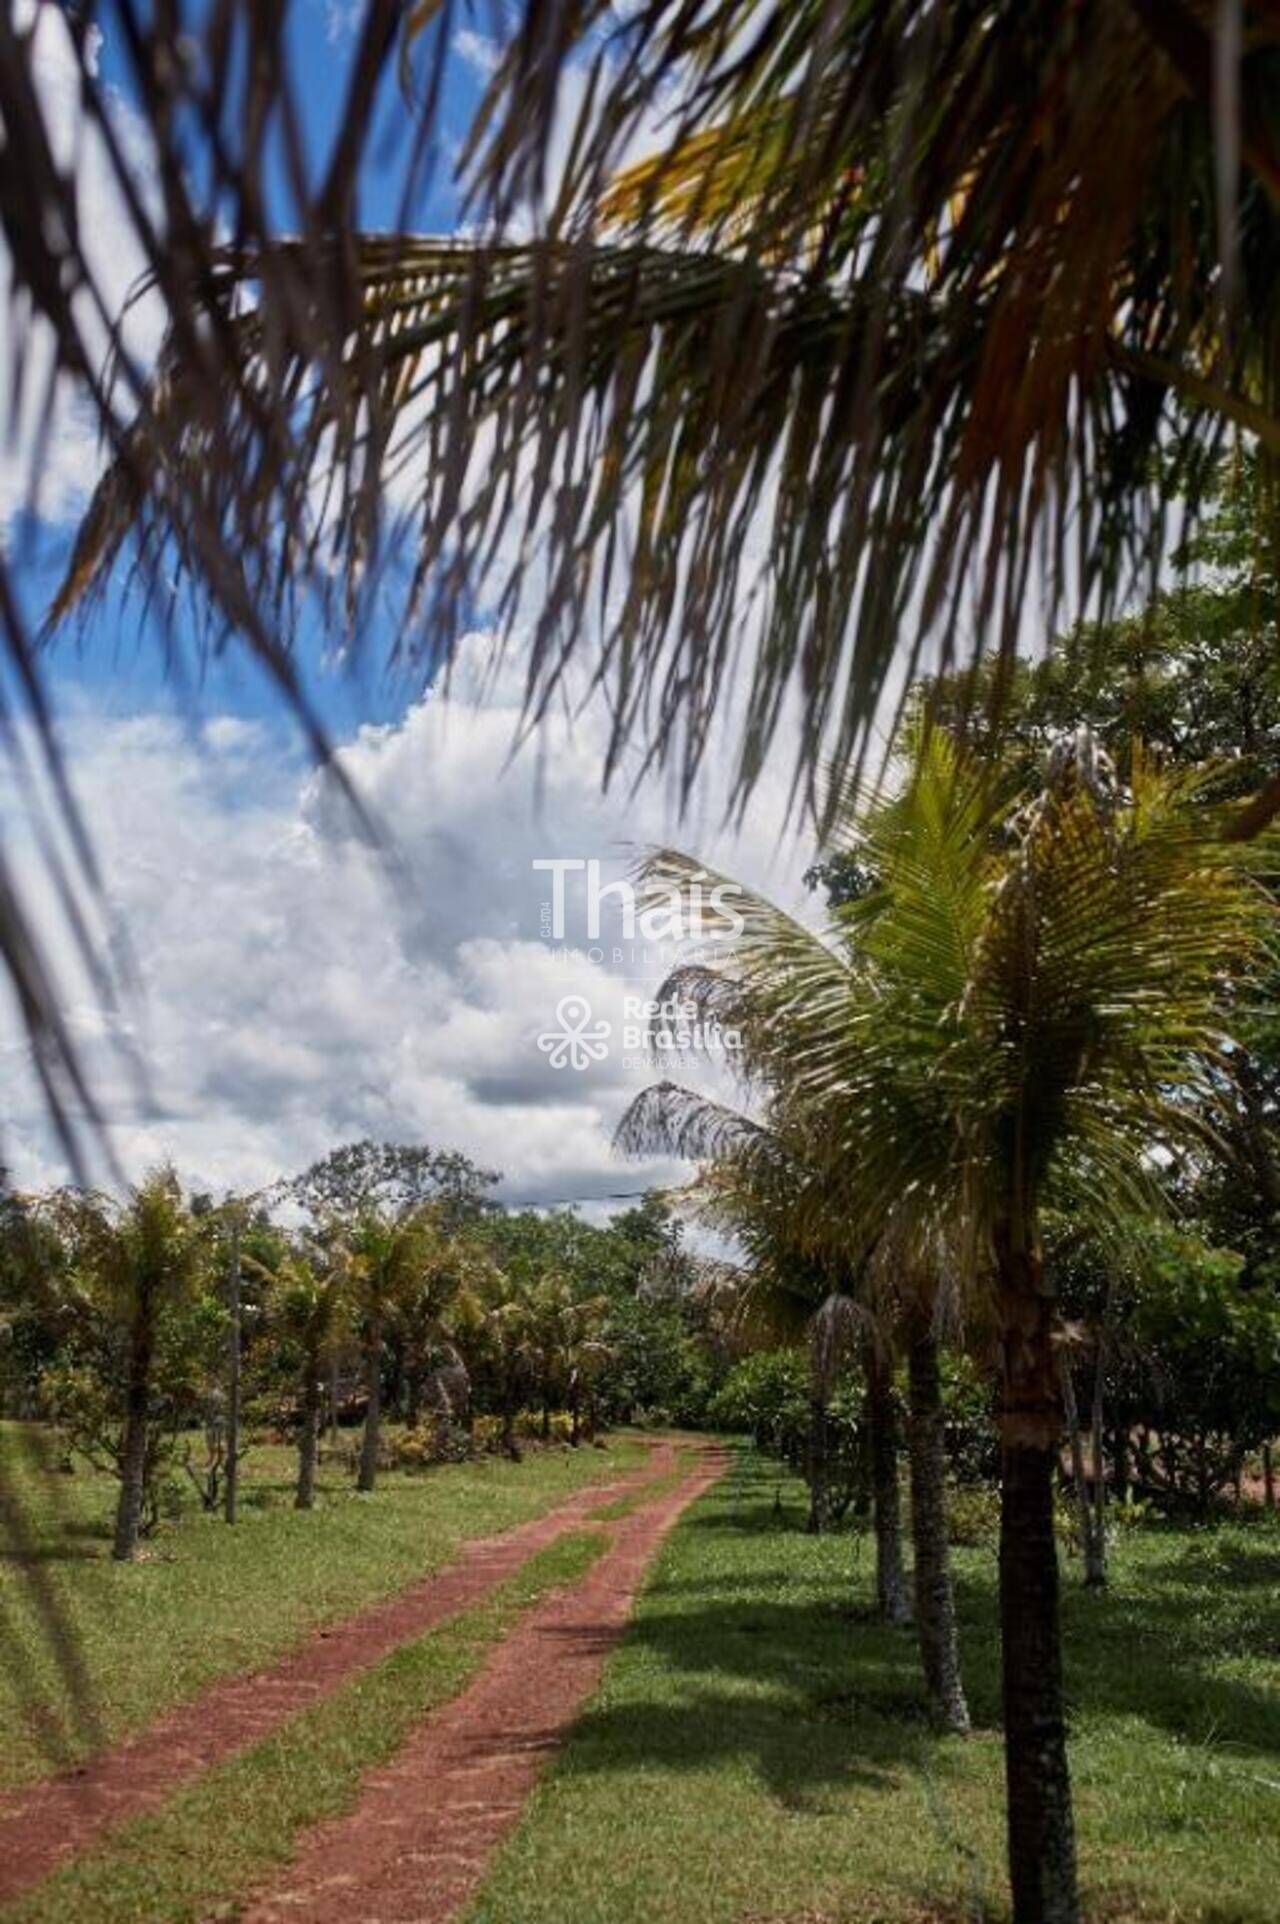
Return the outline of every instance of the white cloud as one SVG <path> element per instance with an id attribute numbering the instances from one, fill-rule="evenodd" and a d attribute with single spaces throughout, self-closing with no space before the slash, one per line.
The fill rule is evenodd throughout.
<path id="1" fill-rule="evenodd" d="M 110 1028 L 63 950 L 74 1020 L 112 1122 L 113 1143 L 129 1175 L 170 1154 L 190 1181 L 217 1188 L 263 1184 L 353 1135 L 430 1139 L 503 1169 L 513 1198 L 599 1197 L 671 1172 L 620 1164 L 609 1143 L 623 1106 L 650 1071 L 622 1060 L 625 994 L 655 989 L 665 958 L 607 925 L 598 953 L 565 956 L 540 936 L 540 907 L 551 887 L 530 865 L 537 856 L 600 857 L 606 880 L 624 874 L 642 845 L 672 836 L 795 905 L 807 848 L 778 843 L 784 794 L 766 782 L 739 837 L 710 834 L 716 798 L 706 795 L 702 820 L 677 828 L 659 793 L 598 792 L 606 718 L 596 709 L 548 725 L 536 748 L 506 767 L 519 707 L 515 666 L 474 705 L 479 640 L 464 649 L 453 699 L 414 706 L 397 726 L 364 729 L 343 753 L 346 766 L 375 813 L 395 831 L 395 849 L 379 855 L 364 843 L 330 782 L 292 763 L 274 733 L 238 718 L 216 717 L 193 731 L 160 714 L 112 720 L 81 704 L 66 720 L 67 753 L 115 914 L 127 929 L 141 980 L 125 1026 L 149 1072 L 145 1101 L 108 1043 Z M 6 1152 L 20 1183 L 57 1180 L 64 1174 L 10 1018 Z M 571 991 L 612 1027 L 610 1055 L 582 1072 L 554 1068 L 536 1040 Z M 581 887 L 570 895 L 569 945 L 587 949 Z"/>
<path id="2" fill-rule="evenodd" d="M 29 0 L 19 11 L 19 28 L 34 23 L 32 62 L 51 146 L 59 166 L 75 171 L 79 238 L 108 314 L 119 315 L 145 264 L 101 134 L 86 120 L 81 102 L 79 75 L 63 10 L 51 0 Z M 0 352 L 0 419 L 10 420 L 15 401 L 14 382 L 19 364 L 24 372 L 15 430 L 0 451 L 0 529 L 29 499 L 32 464 L 40 440 L 48 382 L 53 366 L 52 335 L 42 320 L 31 323 L 20 338 L 13 335 L 17 320 L 11 294 L 11 265 L 6 249 L 0 248 Z M 95 414 L 76 383 L 63 374 L 59 378 L 40 466 L 38 508 L 53 520 L 68 518 L 86 499 L 103 462 Z M 119 147 L 145 205 L 155 206 L 148 166 L 149 148 L 140 118 L 113 88 L 104 94 Z M 125 319 L 125 345 L 146 367 L 159 347 L 163 303 L 154 296 L 135 303 Z M 108 335 L 96 322 L 88 292 L 77 294 L 78 315 L 99 352 L 105 354 Z"/>
<path id="3" fill-rule="evenodd" d="M 500 49 L 496 40 L 469 27 L 462 27 L 453 35 L 452 48 L 470 69 L 481 78 L 487 80 L 496 72 L 500 59 Z"/>

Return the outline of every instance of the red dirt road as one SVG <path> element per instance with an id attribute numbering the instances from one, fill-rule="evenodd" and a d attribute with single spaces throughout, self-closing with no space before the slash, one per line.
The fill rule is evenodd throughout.
<path id="1" fill-rule="evenodd" d="M 77 1769 L 0 1798 L 0 1904 L 7 1903 L 90 1846 L 103 1832 L 162 1804 L 184 1782 L 260 1739 L 392 1651 L 478 1602 L 517 1571 L 528 1558 L 614 1500 L 671 1473 L 676 1460 L 673 1445 L 660 1442 L 640 1471 L 581 1490 L 561 1505 L 501 1535 L 467 1543 L 457 1561 L 377 1605 L 316 1632 L 270 1669 L 222 1679 L 123 1743 L 102 1752 Z"/>
<path id="2" fill-rule="evenodd" d="M 499 1646 L 469 1687 L 419 1726 L 390 1765 L 369 1776 L 357 1806 L 345 1816 L 319 1825 L 304 1839 L 299 1856 L 274 1885 L 238 1913 L 244 1924 L 448 1924 L 471 1899 L 496 1846 L 515 1825 L 549 1755 L 558 1747 L 598 1682 L 607 1657 L 623 1633 L 636 1592 L 659 1545 L 686 1506 L 720 1477 L 724 1454 L 710 1449 L 682 1485 L 615 1525 L 614 1543 L 577 1587 L 553 1597 L 530 1613 Z"/>

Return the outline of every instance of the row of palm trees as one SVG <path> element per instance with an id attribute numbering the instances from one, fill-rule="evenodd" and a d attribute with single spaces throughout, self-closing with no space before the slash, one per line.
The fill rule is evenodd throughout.
<path id="1" fill-rule="evenodd" d="M 7 1225 L 5 1315 L 37 1324 L 48 1355 L 41 1379 L 44 1406 L 119 1479 L 113 1555 L 124 1561 L 135 1555 L 159 1470 L 178 1435 L 211 1408 L 219 1411 L 216 1470 L 230 1480 L 241 1452 L 238 1433 L 227 1425 L 227 1375 L 239 1390 L 243 1361 L 252 1390 L 282 1410 L 297 1439 L 296 1508 L 312 1509 L 325 1414 L 336 1418 L 335 1380 L 357 1367 L 364 1409 L 355 1474 L 358 1491 L 373 1492 L 384 1453 L 385 1400 L 393 1357 L 403 1414 L 411 1425 L 428 1416 L 463 1425 L 470 1421 L 473 1382 L 481 1383 L 499 1421 L 499 1446 L 518 1459 L 517 1419 L 540 1404 L 546 1429 L 553 1408 L 571 1411 L 573 1440 L 594 1427 L 597 1383 L 609 1353 L 604 1329 L 609 1300 L 553 1266 L 507 1263 L 488 1237 L 488 1218 L 459 1222 L 449 1202 L 367 1203 L 349 1218 L 330 1212 L 289 1233 L 239 1203 L 192 1209 L 172 1169 L 162 1166 L 123 1198 L 73 1189 L 22 1200 Z"/>
<path id="2" fill-rule="evenodd" d="M 289 1242 L 275 1269 L 257 1264 L 271 1286 L 284 1331 L 293 1336 L 298 1355 L 299 1464 L 296 1505 L 311 1508 L 326 1383 L 356 1337 L 360 1347 L 365 1408 L 356 1478 L 360 1492 L 374 1490 L 381 1455 L 387 1342 L 393 1339 L 406 1387 L 404 1414 L 412 1425 L 423 1415 L 423 1396 L 430 1384 L 435 1414 L 466 1413 L 471 1375 L 484 1368 L 497 1384 L 502 1450 L 517 1459 L 516 1417 L 537 1397 L 547 1433 L 553 1407 L 569 1408 L 576 1442 L 583 1419 L 595 1421 L 591 1389 L 608 1354 L 603 1332 L 608 1299 L 588 1292 L 553 1270 L 531 1278 L 498 1263 L 478 1234 L 450 1226 L 446 1210 L 430 1202 L 399 1213 L 368 1209 L 349 1228 L 336 1221 Z"/>
<path id="3" fill-rule="evenodd" d="M 1157 1203 L 1161 1167 L 1178 1148 L 1204 1153 L 1206 1121 L 1231 1065 L 1231 1023 L 1265 943 L 1270 905 L 1257 877 L 1266 851 L 1228 842 L 1202 773 L 1163 773 L 1136 748 L 1126 784 L 1084 730 L 1057 746 L 1038 792 L 1025 793 L 938 728 L 921 725 L 910 740 L 897 791 L 861 806 L 841 801 L 834 841 L 863 878 L 820 935 L 739 886 L 743 933 L 681 966 L 663 988 L 739 1034 L 735 1059 L 755 1104 L 741 1115 L 667 1082 L 641 1096 L 623 1123 L 626 1144 L 699 1156 L 701 1207 L 746 1243 L 764 1296 L 801 1302 L 819 1346 L 850 1306 L 873 1328 L 893 1327 L 908 1362 L 911 1484 L 916 1520 L 916 1609 L 925 1677 L 937 1714 L 951 1729 L 965 1728 L 942 1500 L 938 1340 L 962 1319 L 994 1372 L 1002 1462 L 999 1573 L 1010 1871 L 1016 1919 L 1075 1924 L 1079 1911 L 1060 1655 L 1053 1499 L 1064 1418 L 1053 1285 L 1045 1267 L 1043 1221 L 1051 1207 L 1103 1236 Z M 650 858 L 648 882 L 667 894 L 708 884 L 703 865 L 670 849 Z M 881 1554 L 881 1604 L 892 1611 L 894 1573 Z"/>

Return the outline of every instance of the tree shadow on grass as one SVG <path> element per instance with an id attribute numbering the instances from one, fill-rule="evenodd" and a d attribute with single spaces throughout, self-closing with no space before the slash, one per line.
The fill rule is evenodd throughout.
<path id="1" fill-rule="evenodd" d="M 571 1766 L 592 1771 L 655 1763 L 694 1764 L 730 1757 L 748 1759 L 780 1801 L 810 1808 L 826 1788 L 880 1782 L 903 1765 L 946 1771 L 949 1745 L 931 1730 L 921 1687 L 914 1634 L 862 1618 L 856 1604 L 853 1561 L 827 1575 L 798 1556 L 802 1511 L 793 1498 L 775 1509 L 775 1478 L 751 1466 L 726 1479 L 682 1525 L 683 1553 L 670 1575 L 660 1569 L 627 1636 L 685 1682 L 671 1700 L 607 1703 L 587 1714 Z M 1214 1672 L 1213 1665 L 1232 1653 L 1229 1625 L 1204 1617 L 1202 1596 L 1162 1588 L 1157 1604 L 1123 1589 L 1088 1594 L 1063 1570 L 1066 1687 L 1073 1714 L 1134 1717 L 1181 1739 L 1211 1739 L 1265 1754 L 1280 1752 L 1280 1708 L 1266 1690 Z M 956 1594 L 966 1688 L 975 1730 L 999 1730 L 1000 1666 L 994 1552 L 985 1571 L 967 1556 L 958 1564 Z M 773 1533 L 778 1551 L 739 1571 L 724 1554 L 727 1543 Z M 1268 1555 L 1260 1550 L 1244 1568 L 1241 1581 L 1262 1588 Z M 869 1588 L 870 1558 L 859 1566 L 857 1599 Z M 697 1571 L 699 1537 L 707 1544 L 707 1575 Z"/>
<path id="2" fill-rule="evenodd" d="M 1140 1610 L 1132 1597 L 1081 1597 L 1069 1599 L 1066 1611 L 1066 1685 L 1070 1706 L 1085 1713 L 1101 1712 L 1143 1720 L 1179 1740 L 1224 1742 L 1269 1756 L 1280 1755 L 1280 1705 L 1268 1690 L 1214 1672 L 1213 1663 L 1238 1654 L 1225 1630 L 1214 1634 L 1205 1622 L 1202 1599 L 1162 1595 L 1156 1606 Z"/>
<path id="3" fill-rule="evenodd" d="M 681 1570 L 657 1574 L 628 1633 L 628 1647 L 653 1654 L 654 1675 L 677 1679 L 675 1688 L 650 1690 L 648 1665 L 642 1693 L 623 1692 L 590 1708 L 580 1721 L 562 1767 L 571 1774 L 659 1768 L 693 1771 L 732 1760 L 748 1765 L 778 1803 L 796 1814 L 824 1815 L 835 1792 L 892 1786 L 905 1767 L 936 1766 L 947 1750 L 929 1727 L 912 1633 L 877 1623 L 852 1628 L 852 1572 L 811 1570 L 797 1593 L 794 1534 L 749 1570 L 684 1574 L 704 1541 L 713 1566 L 727 1537 L 751 1538 L 772 1532 L 773 1480 L 738 1476 L 718 1488 L 681 1526 Z M 768 1484 L 767 1504 L 757 1494 L 762 1481 Z"/>

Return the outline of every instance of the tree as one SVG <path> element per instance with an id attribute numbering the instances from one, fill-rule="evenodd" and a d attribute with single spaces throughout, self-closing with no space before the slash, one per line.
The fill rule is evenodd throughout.
<path id="1" fill-rule="evenodd" d="M 199 1377 L 210 1367 L 209 1338 L 223 1326 L 223 1314 L 203 1291 L 209 1279 L 209 1243 L 204 1227 L 187 1209 L 174 1171 L 162 1167 L 147 1177 L 123 1202 L 92 1192 L 58 1191 L 45 1210 L 66 1248 L 65 1284 L 73 1328 L 72 1351 L 81 1368 L 51 1379 L 48 1386 L 54 1407 L 82 1447 L 109 1458 L 120 1480 L 113 1544 L 114 1559 L 128 1562 L 136 1553 L 148 1499 L 166 1442 L 192 1413 Z"/>
<path id="2" fill-rule="evenodd" d="M 290 1194 L 321 1222 L 337 1216 L 354 1217 L 370 1209 L 402 1214 L 435 1203 L 443 1223 L 452 1229 L 494 1208 L 488 1192 L 500 1179 L 499 1173 L 481 1168 L 459 1151 L 431 1149 L 427 1144 L 395 1144 L 365 1139 L 334 1148 L 289 1183 Z"/>
<path id="3" fill-rule="evenodd" d="M 604 663 L 618 685 L 616 750 L 655 693 L 655 746 L 690 772 L 702 756 L 721 663 L 751 588 L 767 595 L 738 769 L 744 786 L 757 774 L 784 688 L 803 676 L 811 744 L 831 725 L 842 761 L 870 719 L 909 606 L 922 637 L 955 639 L 963 581 L 976 581 L 976 624 L 1011 646 L 1024 582 L 1037 560 L 1061 594 L 1069 528 L 1083 595 L 1115 596 L 1126 559 L 1155 568 L 1169 489 L 1199 497 L 1227 423 L 1280 446 L 1269 336 L 1277 276 L 1276 28 L 1259 14 L 1240 43 L 1238 111 L 1214 110 L 1215 43 L 1199 12 L 1097 1 L 1068 15 L 1045 3 L 970 10 L 842 4 L 772 12 L 750 33 L 748 6 L 652 0 L 613 28 L 613 60 L 593 44 L 607 18 L 598 4 L 554 17 L 518 9 L 473 134 L 473 211 L 496 216 L 495 242 L 359 234 L 332 218 L 295 243 L 264 232 L 253 210 L 187 289 L 192 310 L 175 312 L 162 372 L 83 526 L 64 603 L 131 534 L 150 567 L 167 551 L 207 582 L 211 555 L 235 528 L 234 618 L 279 601 L 283 542 L 318 587 L 326 566 L 361 608 L 391 534 L 382 467 L 412 480 L 413 616 L 448 640 L 480 599 L 514 609 L 536 559 L 540 579 L 530 705 L 544 703 L 596 607 L 624 525 L 636 517 L 632 579 L 609 618 Z M 568 172 L 526 242 L 502 232 L 518 201 L 541 199 L 560 65 L 593 48 L 593 73 Z M 675 80 L 688 85 L 664 150 L 618 179 L 613 171 L 642 115 Z M 493 535 L 514 505 L 530 531 L 502 578 Z M 361 56 L 375 73 L 394 40 L 371 6 Z M 316 465 L 332 480 L 333 518 L 314 527 Z M 264 67 L 287 85 L 288 61 L 264 45 Z"/>
<path id="4" fill-rule="evenodd" d="M 754 1050 L 756 1015 L 736 1029 L 743 1046 L 733 1059 L 745 1083 L 772 1078 L 772 1097 L 760 1122 L 672 1083 L 658 1083 L 636 1098 L 621 1121 L 616 1138 L 625 1149 L 692 1156 L 704 1164 L 691 1192 L 702 1215 L 719 1231 L 734 1236 L 749 1257 L 739 1313 L 770 1341 L 804 1339 L 810 1356 L 810 1415 L 807 1471 L 811 1495 L 809 1529 L 821 1532 L 827 1520 L 829 1405 L 842 1369 L 857 1354 L 866 1384 L 864 1419 L 876 1549 L 877 1608 L 888 1623 L 910 1623 L 911 1607 L 902 1554 L 897 1405 L 893 1383 L 896 1329 L 865 1289 L 869 1267 L 866 1225 L 846 1226 L 841 1215 L 842 1181 L 788 1114 L 786 1068 L 779 1057 Z M 724 977 L 698 964 L 678 967 L 659 990 L 658 1003 L 678 1006 L 692 991 L 708 1011 L 721 1005 Z M 748 1014 L 740 993 L 731 1002 L 736 1020 Z M 947 1553 L 944 1523 L 940 1547 L 945 1566 Z"/>
<path id="5" fill-rule="evenodd" d="M 1042 1215 L 1051 1203 L 1086 1221 L 1153 1206 L 1156 1148 L 1196 1135 L 1195 1105 L 1212 1091 L 1242 970 L 1256 963 L 1268 906 L 1204 797 L 1204 777 L 1158 770 L 1137 753 L 1123 792 L 1086 736 L 1052 758 L 1042 793 L 1010 811 L 999 786 L 935 728 L 921 733 L 901 793 L 857 812 L 843 828 L 875 886 L 837 909 L 829 948 L 767 904 L 739 894 L 744 931 L 704 990 L 722 1023 L 748 1025 L 756 1059 L 787 1077 L 790 1104 L 839 1169 L 849 1220 L 877 1224 L 892 1197 L 904 1238 L 938 1234 L 967 1252 L 963 1284 L 975 1303 L 987 1298 L 998 1367 L 1002 1469 L 1000 1576 L 1010 1873 L 1016 1924 L 1061 1924 L 1079 1917 L 1062 1690 L 1052 1496 L 1061 1422 L 1052 1294 L 1044 1263 Z M 708 871 L 669 853 L 652 865 L 665 884 Z"/>
<path id="6" fill-rule="evenodd" d="M 1133 1491 L 1167 1511 L 1208 1515 L 1226 1487 L 1238 1482 L 1245 1456 L 1280 1431 L 1280 1300 L 1270 1279 L 1251 1274 L 1239 1252 L 1211 1245 L 1193 1221 L 1153 1222 L 1132 1218 L 1121 1236 L 1103 1241 L 1069 1235 L 1055 1224 L 1045 1252 L 1065 1312 L 1078 1327 L 1101 1330 L 1101 1356 L 1097 1359 L 1111 1416 L 1112 1483 L 1122 1495 Z"/>
<path id="7" fill-rule="evenodd" d="M 516 1420 L 534 1382 L 529 1293 L 531 1284 L 519 1275 L 506 1272 L 490 1254 L 488 1261 L 478 1262 L 457 1307 L 457 1324 L 466 1352 L 485 1368 L 491 1383 L 501 1421 L 501 1447 L 511 1461 L 520 1461 L 521 1451 L 516 1432 Z"/>
<path id="8" fill-rule="evenodd" d="M 1277 553 L 1267 524 L 1258 512 L 1257 458 L 1247 456 L 1226 462 L 1215 478 L 1203 522 L 1175 554 L 1175 580 L 1131 616 L 1076 624 L 1042 659 L 980 664 L 918 682 L 910 706 L 965 740 L 971 753 L 995 756 L 1015 767 L 1020 780 L 1036 786 L 1055 743 L 1080 726 L 1088 726 L 1124 776 L 1136 744 L 1168 765 L 1213 768 L 1211 792 L 1225 800 L 1245 797 L 1262 787 L 1280 761 L 1280 590 L 1277 585 Z"/>
<path id="9" fill-rule="evenodd" d="M 429 1378 L 441 1367 L 466 1370 L 454 1342 L 453 1311 L 478 1262 L 482 1261 L 473 1239 L 459 1223 L 463 1220 L 452 1203 L 443 1199 L 423 1206 L 416 1214 L 422 1237 L 417 1273 L 399 1305 L 396 1323 L 406 1389 L 406 1420 L 412 1425 L 420 1419 L 423 1393 Z"/>
<path id="10" fill-rule="evenodd" d="M 398 1214 L 366 1205 L 348 1231 L 351 1255 L 352 1288 L 359 1318 L 364 1362 L 366 1406 L 356 1486 L 363 1493 L 375 1488 L 381 1439 L 384 1347 L 389 1329 L 422 1282 L 431 1241 L 430 1223 L 421 1210 L 409 1210 Z"/>
<path id="11" fill-rule="evenodd" d="M 593 1385 L 605 1356 L 604 1325 L 609 1303 L 603 1295 L 587 1295 L 561 1274 L 553 1270 L 539 1277 L 527 1292 L 527 1339 L 529 1355 L 542 1403 L 543 1437 L 550 1438 L 552 1413 L 557 1407 L 570 1409 L 574 1443 L 579 1442 L 584 1402 L 589 1426 L 594 1429 Z"/>
<path id="12" fill-rule="evenodd" d="M 961 1670 L 946 1505 L 946 1435 L 941 1360 L 942 1335 L 958 1325 L 955 1281 L 957 1255 L 942 1236 L 931 1238 L 901 1232 L 904 1217 L 891 1209 L 868 1265 L 867 1291 L 878 1325 L 892 1329 L 906 1356 L 915 1617 L 925 1685 L 934 1715 L 943 1728 L 962 1735 L 971 1729 Z"/>
<path id="13" fill-rule="evenodd" d="M 332 1227 L 326 1235 L 298 1241 L 280 1257 L 272 1270 L 261 1267 L 271 1287 L 271 1314 L 278 1345 L 296 1374 L 299 1461 L 294 1508 L 305 1510 L 314 1508 L 316 1472 L 326 1371 L 348 1340 L 351 1309 L 352 1257 L 339 1231 Z"/>

